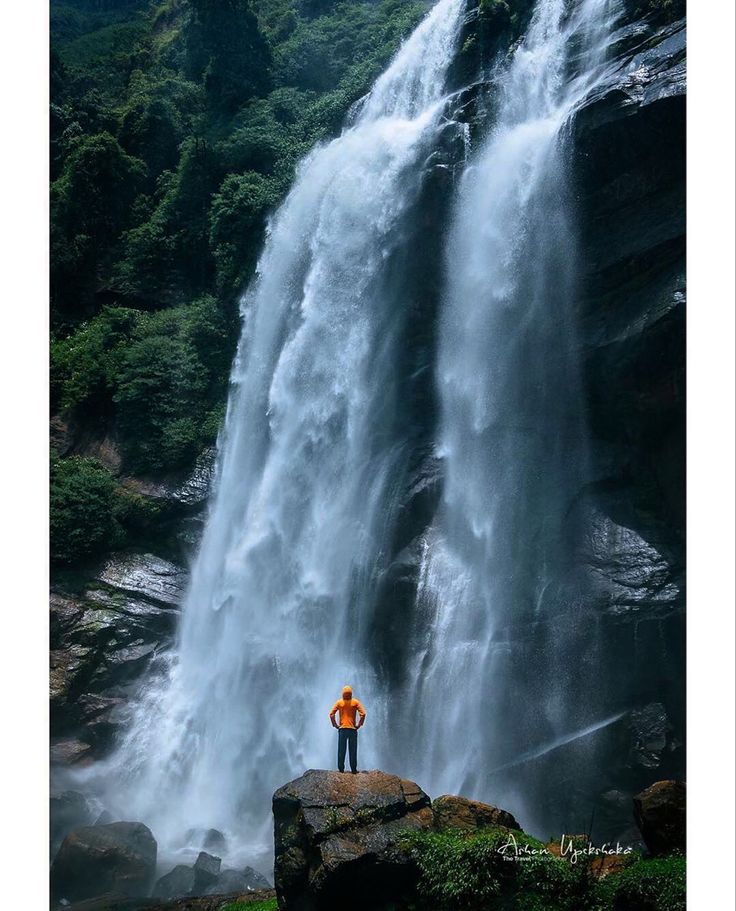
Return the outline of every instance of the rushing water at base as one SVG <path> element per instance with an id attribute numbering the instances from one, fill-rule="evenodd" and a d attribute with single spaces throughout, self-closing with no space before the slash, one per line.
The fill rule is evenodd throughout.
<path id="1" fill-rule="evenodd" d="M 310 767 L 331 767 L 335 743 L 326 713 L 344 683 L 354 681 L 367 705 L 376 701 L 379 686 L 359 649 L 374 577 L 384 558 L 386 531 L 395 508 L 393 480 L 406 456 L 396 418 L 398 346 L 405 316 L 389 275 L 392 252 L 402 237 L 402 219 L 420 189 L 423 163 L 441 126 L 446 72 L 455 52 L 464 0 L 440 0 L 403 46 L 362 104 L 353 124 L 338 139 L 310 154 L 300 166 L 292 191 L 272 221 L 256 279 L 242 302 L 243 332 L 234 367 L 215 495 L 183 611 L 177 646 L 164 680 L 153 678 L 137 708 L 129 734 L 109 768 L 117 806 L 150 825 L 160 842 L 171 848 L 190 827 L 213 826 L 235 835 L 250 862 L 271 848 L 270 796 L 277 787 Z M 360 757 L 363 767 L 378 760 L 369 751 Z"/>
<path id="2" fill-rule="evenodd" d="M 376 731 L 361 747 L 360 765 L 402 772 L 433 794 L 452 792 L 485 798 L 523 813 L 521 769 L 565 745 L 585 745 L 618 717 L 587 695 L 577 706 L 572 668 L 593 667 L 594 632 L 578 623 L 580 600 L 562 520 L 586 475 L 585 419 L 581 398 L 573 311 L 576 292 L 575 227 L 567 176 L 565 124 L 599 74 L 613 17 L 607 0 L 538 0 L 528 31 L 498 79 L 494 124 L 458 186 L 446 250 L 446 279 L 435 368 L 441 412 L 435 447 L 444 472 L 442 504 L 425 536 L 416 612 L 401 633 L 409 643 L 406 691 L 393 695 L 368 656 L 377 579 L 390 559 L 390 537 L 409 451 L 398 405 L 403 393 L 400 361 L 408 314 L 391 259 L 406 241 L 406 223 L 444 125 L 446 81 L 461 30 L 464 0 L 440 0 L 396 55 L 344 133 L 303 160 L 290 195 L 273 218 L 256 278 L 242 301 L 243 326 L 219 457 L 217 482 L 174 649 L 163 672 L 149 679 L 118 752 L 102 769 L 110 808 L 150 825 L 169 858 L 192 827 L 223 829 L 237 850 L 229 862 L 265 860 L 271 848 L 270 796 L 276 787 L 310 767 L 332 767 L 335 742 L 325 714 L 343 683 L 353 683 Z M 528 635 L 546 629 L 544 647 Z"/>
<path id="3" fill-rule="evenodd" d="M 420 756 L 407 745 L 396 761 L 435 790 L 498 800 L 534 824 L 534 773 L 527 763 L 575 741 L 580 762 L 590 762 L 590 736 L 621 716 L 600 710 L 593 692 L 595 633 L 584 614 L 585 582 L 575 574 L 569 512 L 587 477 L 587 447 L 574 312 L 577 274 L 574 210 L 568 179 L 567 125 L 573 111 L 600 76 L 615 12 L 608 0 L 538 0 L 526 37 L 497 81 L 497 115 L 489 135 L 467 168 L 458 196 L 447 251 L 447 279 L 436 376 L 442 411 L 436 451 L 443 465 L 444 487 L 440 510 L 426 537 L 418 600 L 419 616 L 403 726 L 413 719 Z"/>

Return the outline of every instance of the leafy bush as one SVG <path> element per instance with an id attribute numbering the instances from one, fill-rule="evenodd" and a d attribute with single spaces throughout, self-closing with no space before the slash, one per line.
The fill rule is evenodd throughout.
<path id="1" fill-rule="evenodd" d="M 545 854 L 530 855 L 517 862 L 507 860 L 499 850 L 508 840 L 508 830 L 491 827 L 472 834 L 460 832 L 425 833 L 409 836 L 407 844 L 420 869 L 418 889 L 421 908 L 449 911 L 483 911 L 491 906 L 518 911 L 583 911 L 588 882 L 584 865 L 573 865 Z M 545 847 L 541 842 L 520 832 L 513 832 L 517 845 L 539 852 Z"/>
<path id="2" fill-rule="evenodd" d="M 261 32 L 258 21 L 247 0 L 190 0 L 193 13 L 188 24 L 189 61 L 192 73 L 203 79 L 206 91 L 214 108 L 233 112 L 245 99 L 265 93 L 270 83 L 271 55 L 270 49 Z"/>
<path id="3" fill-rule="evenodd" d="M 73 411 L 83 408 L 96 414 L 107 411 L 116 387 L 118 358 L 121 348 L 128 343 L 141 316 L 138 311 L 114 307 L 103 311 L 99 316 L 84 324 L 72 335 L 66 338 L 52 341 L 51 352 L 51 372 L 52 404 L 66 411 Z"/>
<path id="4" fill-rule="evenodd" d="M 531 15 L 534 7 L 534 0 L 479 0 L 479 9 L 481 28 L 481 40 L 488 41 L 503 35 L 503 41 L 508 42 L 518 35 Z"/>
<path id="5" fill-rule="evenodd" d="M 213 297 L 205 297 L 188 306 L 143 315 L 133 338 L 121 351 L 117 369 L 114 399 L 126 465 L 133 470 L 148 472 L 183 467 L 191 463 L 205 446 L 214 441 L 224 398 L 229 360 L 226 323 Z"/>
<path id="6" fill-rule="evenodd" d="M 74 457 L 67 459 L 53 459 L 51 467 L 50 532 L 52 557 L 56 562 L 69 563 L 120 544 L 124 537 L 122 528 L 113 515 L 116 501 L 116 483 L 111 473 L 95 460 Z"/>
<path id="7" fill-rule="evenodd" d="M 254 263 L 261 241 L 266 214 L 278 199 L 278 186 L 274 180 L 252 171 L 241 174 L 232 174 L 227 177 L 214 198 L 210 212 L 210 244 L 216 264 L 218 288 L 227 292 L 233 292 L 241 288 Z"/>
<path id="8" fill-rule="evenodd" d="M 221 421 L 235 326 L 227 319 L 212 296 L 204 296 L 189 305 L 151 313 L 122 308 L 108 308 L 69 337 L 52 343 L 51 371 L 53 398 L 64 410 L 76 415 L 98 415 L 116 424 L 127 469 L 147 472 L 184 467 L 192 462 L 204 447 L 214 441 Z"/>
<path id="9" fill-rule="evenodd" d="M 165 170 L 177 169 L 181 143 L 193 130 L 197 117 L 203 109 L 200 89 L 196 84 L 172 74 L 165 74 L 156 78 L 138 71 L 132 76 L 127 99 L 121 113 L 119 134 L 120 142 L 127 151 L 143 160 L 148 167 L 149 176 L 153 179 Z"/>
<path id="10" fill-rule="evenodd" d="M 196 139 L 187 139 L 182 145 L 180 159 L 175 173 L 164 172 L 159 182 L 160 199 L 149 221 L 128 231 L 123 240 L 123 257 L 115 270 L 115 279 L 126 292 L 138 295 L 153 302 L 157 295 L 165 295 L 164 303 L 173 303 L 185 288 L 191 294 L 200 292 L 207 287 L 214 273 L 214 268 L 208 245 L 208 210 L 218 183 L 219 174 L 210 143 Z"/>
<path id="11" fill-rule="evenodd" d="M 141 497 L 120 488 L 110 471 L 95 459 L 79 457 L 61 458 L 53 455 L 51 461 L 50 508 L 50 531 L 52 560 L 57 563 L 70 564 L 124 544 L 129 530 L 138 530 L 149 522 L 156 512 L 156 507 Z"/>
<path id="12" fill-rule="evenodd" d="M 377 75 L 390 57 L 400 40 L 417 22 L 427 8 L 418 3 L 402 3 L 397 0 L 384 0 L 376 5 L 341 1 L 331 5 L 326 15 L 300 20 L 286 41 L 279 45 L 274 56 L 274 73 L 277 83 L 324 92 L 334 90 L 356 65 L 368 62 L 372 71 Z"/>
<path id="13" fill-rule="evenodd" d="M 52 305 L 69 310 L 84 287 L 94 281 L 96 271 L 105 252 L 117 238 L 128 222 L 132 203 L 142 186 L 147 171 L 144 163 L 126 153 L 109 132 L 79 137 L 72 145 L 59 178 L 51 186 L 51 261 Z"/>
<path id="14" fill-rule="evenodd" d="M 621 872 L 607 877 L 597 884 L 593 911 L 686 911 L 686 862 L 683 856 L 672 856 L 665 858 L 642 859 Z"/>
<path id="15" fill-rule="evenodd" d="M 457 832 L 413 832 L 407 834 L 404 844 L 417 863 L 419 874 L 415 911 L 486 911 L 491 908 L 507 911 L 685 911 L 685 858 L 676 856 L 662 859 L 632 858 L 630 865 L 599 880 L 592 876 L 585 861 L 580 859 L 575 865 L 546 853 L 525 853 L 522 860 L 509 862 L 499 850 L 509 839 L 508 830 L 491 827 L 473 833 Z M 545 847 L 542 843 L 520 831 L 513 834 L 519 849 L 540 852 Z"/>
<path id="16" fill-rule="evenodd" d="M 508 0 L 480 0 L 479 5 L 479 11 L 482 16 L 488 19 L 495 18 L 509 19 L 511 15 L 511 11 Z"/>
<path id="17" fill-rule="evenodd" d="M 116 236 L 125 223 L 130 205 L 138 191 L 146 172 L 143 162 L 127 154 L 113 136 L 106 132 L 82 137 L 72 147 L 61 176 L 52 186 L 52 200 L 54 224 L 72 228 L 77 232 L 91 236 L 96 242 Z"/>
<path id="18" fill-rule="evenodd" d="M 107 11 L 83 9 L 61 0 L 52 25 L 53 60 L 52 165 L 56 178 L 52 192 L 52 278 L 54 327 L 66 330 L 101 309 L 100 287 L 142 307 L 176 306 L 203 293 L 215 291 L 232 299 L 249 275 L 263 235 L 263 213 L 288 189 L 296 161 L 312 145 L 338 128 L 349 106 L 364 93 L 426 8 L 420 0 L 327 0 L 313 4 L 298 0 L 169 0 L 151 5 L 135 1 Z M 241 220 L 232 209 L 237 198 L 246 204 Z M 226 239 L 225 222 L 234 230 Z"/>

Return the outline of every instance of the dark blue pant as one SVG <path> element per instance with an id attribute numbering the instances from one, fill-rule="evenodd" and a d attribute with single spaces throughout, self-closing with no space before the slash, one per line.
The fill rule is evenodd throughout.
<path id="1" fill-rule="evenodd" d="M 349 760 L 352 773 L 357 771 L 357 739 L 358 733 L 356 729 L 340 728 L 338 732 L 338 768 L 340 772 L 344 772 L 346 748 L 349 750 Z"/>

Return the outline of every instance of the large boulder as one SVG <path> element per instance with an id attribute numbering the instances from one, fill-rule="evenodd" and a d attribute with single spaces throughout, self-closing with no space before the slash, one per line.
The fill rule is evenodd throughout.
<path id="1" fill-rule="evenodd" d="M 153 890 L 153 897 L 172 899 L 190 895 L 194 889 L 195 879 L 195 873 L 193 867 L 180 864 L 158 879 Z"/>
<path id="2" fill-rule="evenodd" d="M 79 901 L 112 892 L 128 896 L 144 896 L 149 893 L 156 869 L 157 845 L 151 831 L 140 822 L 117 822 L 110 824 L 77 828 L 66 835 L 51 867 L 51 894 L 56 900 Z"/>
<path id="3" fill-rule="evenodd" d="M 683 781 L 666 780 L 655 783 L 634 797 L 634 815 L 645 843 L 651 854 L 657 856 L 685 850 L 686 842 L 686 787 Z"/>
<path id="4" fill-rule="evenodd" d="M 435 825 L 440 830 L 452 829 L 471 830 L 492 826 L 500 826 L 511 829 L 521 829 L 520 825 L 511 813 L 493 806 L 458 796 L 444 795 L 435 799 L 432 803 Z"/>
<path id="5" fill-rule="evenodd" d="M 316 770 L 310 771 L 276 791 L 273 798 L 275 846 L 275 885 L 280 907 L 293 911 L 328 911 L 349 899 L 350 907 L 375 911 L 392 907 L 415 884 L 416 868 L 401 846 L 401 836 L 408 830 L 430 830 L 434 824 L 430 798 L 413 782 L 378 771 L 362 772 L 355 774 Z"/>
<path id="6" fill-rule="evenodd" d="M 242 870 L 228 869 L 222 871 L 215 882 L 205 890 L 205 895 L 218 895 L 256 891 L 270 888 L 269 882 L 259 873 L 249 866 Z"/>
<path id="7" fill-rule="evenodd" d="M 95 815 L 84 795 L 79 792 L 71 790 L 67 790 L 50 797 L 50 833 L 51 857 L 54 857 L 65 835 L 72 830 L 78 827 L 94 823 Z"/>
<path id="8" fill-rule="evenodd" d="M 193 867 L 194 877 L 194 881 L 193 894 L 204 894 L 205 890 L 214 884 L 220 875 L 221 863 L 221 858 L 215 856 L 201 850 Z"/>
<path id="9" fill-rule="evenodd" d="M 245 880 L 245 886 L 247 890 L 252 891 L 267 889 L 271 888 L 271 882 L 262 874 L 251 866 L 247 866 L 240 871 Z"/>

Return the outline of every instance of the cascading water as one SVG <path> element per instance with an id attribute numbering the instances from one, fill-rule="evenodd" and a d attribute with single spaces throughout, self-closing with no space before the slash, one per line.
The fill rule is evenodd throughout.
<path id="1" fill-rule="evenodd" d="M 524 824 L 542 828 L 555 814 L 531 814 L 549 798 L 543 786 L 545 757 L 565 748 L 590 765 L 596 739 L 621 713 L 595 693 L 596 637 L 585 609 L 585 580 L 575 568 L 575 523 L 568 520 L 576 494 L 587 481 L 586 438 L 574 317 L 576 291 L 575 220 L 569 184 L 566 125 L 605 67 L 605 49 L 616 15 L 612 0 L 538 0 L 526 35 L 495 82 L 493 127 L 457 186 L 445 260 L 446 281 L 438 327 L 436 375 L 440 414 L 435 451 L 442 468 L 442 502 L 426 533 L 415 612 L 398 624 L 405 646 L 404 690 L 392 694 L 367 642 L 381 621 L 376 613 L 378 581 L 392 558 L 392 534 L 412 447 L 402 416 L 407 309 L 398 263 L 411 245 L 408 222 L 448 123 L 447 76 L 461 29 L 465 0 L 440 0 L 399 52 L 341 136 L 305 158 L 290 194 L 273 219 L 256 278 L 242 301 L 243 331 L 235 363 L 213 501 L 183 611 L 176 648 L 137 700 L 126 738 L 102 770 L 107 806 L 150 824 L 166 856 L 185 844 L 187 829 L 214 826 L 230 834 L 230 862 L 266 860 L 271 846 L 270 797 L 275 788 L 309 767 L 331 767 L 335 743 L 325 715 L 343 683 L 354 683 L 376 729 L 361 745 L 360 767 L 376 766 L 414 778 L 431 793 L 454 792 L 498 802 L 517 812 Z"/>
<path id="2" fill-rule="evenodd" d="M 421 618 L 413 637 L 413 660 L 405 699 L 406 713 L 397 718 L 393 762 L 435 793 L 454 792 L 502 803 L 535 828 L 565 822 L 544 810 L 553 799 L 538 760 L 565 745 L 576 745 L 564 762 L 594 765 L 595 734 L 622 715 L 618 707 L 607 706 L 595 690 L 596 636 L 585 604 L 585 581 L 575 567 L 574 499 L 587 481 L 586 434 L 574 314 L 576 298 L 575 223 L 568 177 L 567 125 L 577 106 L 600 78 L 616 9 L 606 0 L 538 0 L 526 35 L 498 80 L 495 123 L 478 154 L 472 157 L 459 190 L 447 254 L 447 279 L 436 373 L 441 416 L 436 452 L 443 466 L 444 485 L 440 509 L 425 538 L 417 606 Z M 412 729 L 412 743 L 402 743 L 400 730 Z"/>
<path id="3" fill-rule="evenodd" d="M 250 863 L 271 849 L 270 797 L 275 788 L 309 767 L 332 765 L 334 743 L 326 712 L 344 682 L 355 682 L 369 707 L 378 688 L 359 648 L 376 573 L 385 559 L 385 542 L 395 508 L 394 484 L 406 456 L 395 405 L 400 392 L 396 367 L 404 314 L 390 275 L 391 254 L 401 241 L 401 223 L 421 187 L 423 164 L 442 126 L 446 71 L 454 55 L 464 0 L 440 0 L 403 46 L 362 105 L 353 125 L 333 142 L 314 151 L 300 166 L 293 190 L 272 221 L 256 279 L 242 301 L 243 332 L 234 368 L 214 498 L 184 607 L 176 649 L 163 678 L 152 678 L 139 702 L 127 736 L 106 771 L 112 803 L 151 825 L 161 845 L 170 850 L 189 827 L 214 826 L 250 841 L 239 846 Z M 360 756 L 363 767 L 376 760 L 369 750 Z"/>

